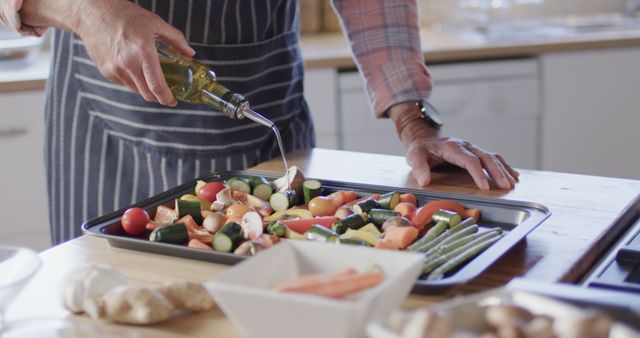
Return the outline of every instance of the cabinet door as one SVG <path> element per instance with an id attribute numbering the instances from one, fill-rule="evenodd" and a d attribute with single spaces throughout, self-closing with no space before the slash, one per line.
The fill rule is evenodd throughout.
<path id="1" fill-rule="evenodd" d="M 339 145 L 337 126 L 337 71 L 333 68 L 305 69 L 304 90 L 306 99 L 312 115 L 316 137 L 316 143 L 317 147 L 333 149 L 337 149 Z"/>
<path id="2" fill-rule="evenodd" d="M 483 148 L 500 153 L 515 167 L 534 169 L 538 167 L 539 85 L 536 59 L 487 62 L 478 62 L 430 66 L 435 83 L 430 101 L 439 108 L 445 118 L 445 126 L 443 130 L 445 134 L 466 139 Z M 388 120 L 377 120 L 373 117 L 369 103 L 363 88 L 363 81 L 358 73 L 342 73 L 340 77 L 340 132 L 343 149 L 348 150 L 403 155 L 407 151 L 398 139 L 392 123 Z"/>
<path id="3" fill-rule="evenodd" d="M 640 124 L 640 48 L 628 48 L 548 54 L 542 57 L 542 73 L 545 103 L 544 112 L 542 142 L 542 169 L 549 170 L 637 179 L 640 179 L 640 159 L 638 147 L 638 132 Z"/>
<path id="4" fill-rule="evenodd" d="M 29 92 L 12 92 L 0 93 L 0 106 L 2 107 L 0 123 L 0 156 L 3 160 L 0 172 L 0 214 L 3 218 L 0 224 L 0 244 L 7 244 L 29 247 L 36 250 L 42 250 L 50 246 L 50 240 L 44 164 L 43 142 L 44 130 L 44 119 L 43 115 L 44 101 L 44 91 L 31 91 Z"/>

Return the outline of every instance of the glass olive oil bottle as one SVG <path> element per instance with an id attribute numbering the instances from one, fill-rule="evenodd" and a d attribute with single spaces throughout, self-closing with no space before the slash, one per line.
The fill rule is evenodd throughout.
<path id="1" fill-rule="evenodd" d="M 156 46 L 160 60 L 161 68 L 168 86 L 176 99 L 184 102 L 196 104 L 205 104 L 233 119 L 241 119 L 246 117 L 253 121 L 272 129 L 276 136 L 283 159 L 288 186 L 289 178 L 288 167 L 279 130 L 273 122 L 251 109 L 248 101 L 245 97 L 228 89 L 217 81 L 214 71 L 196 60 L 191 60 L 182 56 L 164 41 L 156 38 Z"/>

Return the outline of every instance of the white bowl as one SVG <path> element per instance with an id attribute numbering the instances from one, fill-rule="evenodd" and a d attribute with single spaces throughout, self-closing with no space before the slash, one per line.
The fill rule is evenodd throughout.
<path id="1" fill-rule="evenodd" d="M 0 317 L 8 305 L 40 267 L 40 259 L 34 251 L 25 248 L 9 246 L 0 246 Z"/>
<path id="2" fill-rule="evenodd" d="M 246 335 L 254 338 L 319 337 L 360 337 L 364 335 L 364 329 L 368 322 L 383 320 L 403 302 L 420 273 L 424 259 L 423 255 L 362 247 L 309 242 L 286 241 L 239 264 L 206 284 L 219 306 L 234 324 Z M 278 292 L 271 289 L 276 283 L 309 274 L 331 272 L 346 268 L 364 269 L 373 264 L 379 265 L 385 274 L 385 279 L 380 285 L 343 300 L 328 299 L 310 295 Z"/>

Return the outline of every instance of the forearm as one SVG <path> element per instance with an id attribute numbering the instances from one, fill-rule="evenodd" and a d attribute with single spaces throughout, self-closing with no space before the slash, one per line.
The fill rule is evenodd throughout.
<path id="1" fill-rule="evenodd" d="M 335 7 L 342 19 L 357 64 L 366 81 L 367 91 L 371 99 L 376 116 L 380 117 L 387 116 L 389 108 L 399 103 L 424 99 L 429 96 L 431 89 L 431 79 L 424 63 L 420 45 L 419 28 L 416 0 L 333 0 Z"/>
<path id="2" fill-rule="evenodd" d="M 90 5 L 94 0 L 23 0 L 23 5 L 20 11 L 21 20 L 23 24 L 33 27 L 55 27 L 77 32 L 81 26 L 81 20 L 85 17 L 91 16 L 92 8 L 98 8 Z M 115 1 L 124 1 L 122 0 L 101 1 L 105 3 Z"/>

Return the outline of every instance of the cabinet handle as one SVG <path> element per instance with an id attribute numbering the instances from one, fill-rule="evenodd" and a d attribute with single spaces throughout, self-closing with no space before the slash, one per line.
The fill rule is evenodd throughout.
<path id="1" fill-rule="evenodd" d="M 25 134 L 27 133 L 27 129 L 24 127 L 6 127 L 8 128 L 4 128 L 0 129 L 0 137 L 11 137 L 20 135 Z"/>

